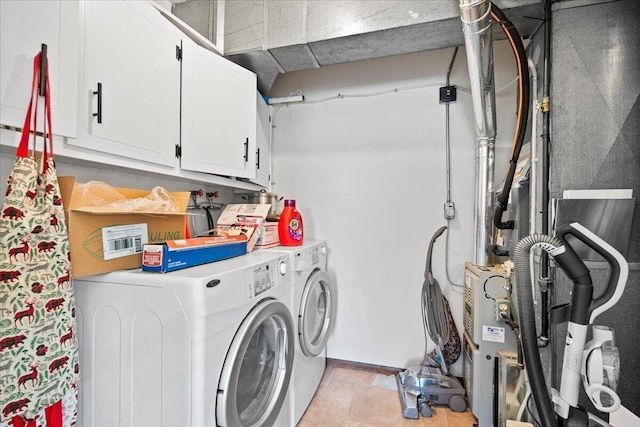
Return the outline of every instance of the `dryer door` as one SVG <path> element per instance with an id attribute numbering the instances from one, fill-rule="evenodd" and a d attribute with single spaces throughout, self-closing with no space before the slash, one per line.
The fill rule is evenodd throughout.
<path id="1" fill-rule="evenodd" d="M 298 316 L 298 328 L 300 345 L 303 352 L 306 356 L 312 357 L 320 355 L 326 346 L 328 338 L 329 329 L 333 320 L 335 296 L 331 279 L 327 272 L 315 270 L 308 279 L 303 292 L 300 304 Z"/>
<path id="2" fill-rule="evenodd" d="M 294 351 L 294 336 L 292 319 L 288 309 L 282 302 L 270 298 L 258 303 L 244 319 L 233 340 L 225 360 L 219 384 L 216 408 L 218 426 L 257 426 L 272 425 L 280 413 L 288 388 L 292 370 Z"/>

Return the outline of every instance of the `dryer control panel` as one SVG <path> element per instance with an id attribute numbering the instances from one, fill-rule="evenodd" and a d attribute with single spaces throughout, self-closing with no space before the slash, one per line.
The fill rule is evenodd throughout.
<path id="1" fill-rule="evenodd" d="M 320 248 L 318 247 L 313 247 L 311 251 L 312 264 L 314 267 L 319 264 L 320 260 Z"/>

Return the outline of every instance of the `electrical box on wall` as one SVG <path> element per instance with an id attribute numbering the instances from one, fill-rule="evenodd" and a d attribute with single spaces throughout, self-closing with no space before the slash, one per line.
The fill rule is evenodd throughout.
<path id="1" fill-rule="evenodd" d="M 444 103 L 455 102 L 457 98 L 457 93 L 456 86 L 449 85 L 451 86 L 448 86 L 440 87 L 439 96 L 439 101 L 440 103 Z"/>

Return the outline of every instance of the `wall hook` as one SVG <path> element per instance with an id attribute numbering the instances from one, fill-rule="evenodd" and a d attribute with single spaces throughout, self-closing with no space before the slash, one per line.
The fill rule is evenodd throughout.
<path id="1" fill-rule="evenodd" d="M 47 67 L 47 45 L 43 43 L 41 44 L 40 61 L 40 68 L 39 91 L 39 96 L 45 96 L 46 92 L 46 85 L 47 81 L 46 77 Z"/>

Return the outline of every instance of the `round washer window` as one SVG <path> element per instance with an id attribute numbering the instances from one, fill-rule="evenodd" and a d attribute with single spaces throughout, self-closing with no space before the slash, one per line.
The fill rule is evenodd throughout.
<path id="1" fill-rule="evenodd" d="M 268 407 L 274 391 L 274 384 L 278 376 L 278 359 L 283 357 L 279 336 L 280 330 L 278 323 L 274 318 L 268 318 L 254 331 L 243 358 L 238 377 L 238 389 L 236 398 L 239 417 L 243 425 L 254 425 Z"/>
<path id="2" fill-rule="evenodd" d="M 309 278 L 304 290 L 301 301 L 299 321 L 298 326 L 301 349 L 306 356 L 318 356 L 322 351 L 326 345 L 334 311 L 332 286 L 330 276 L 325 272 L 316 270 Z"/>
<path id="3" fill-rule="evenodd" d="M 291 375 L 294 351 L 293 340 L 293 324 L 288 308 L 281 302 L 269 299 L 257 304 L 245 319 L 238 330 L 227 355 L 223 368 L 219 385 L 217 406 L 216 411 L 219 425 L 228 426 L 260 426 L 273 424 L 280 412 L 286 395 Z"/>

